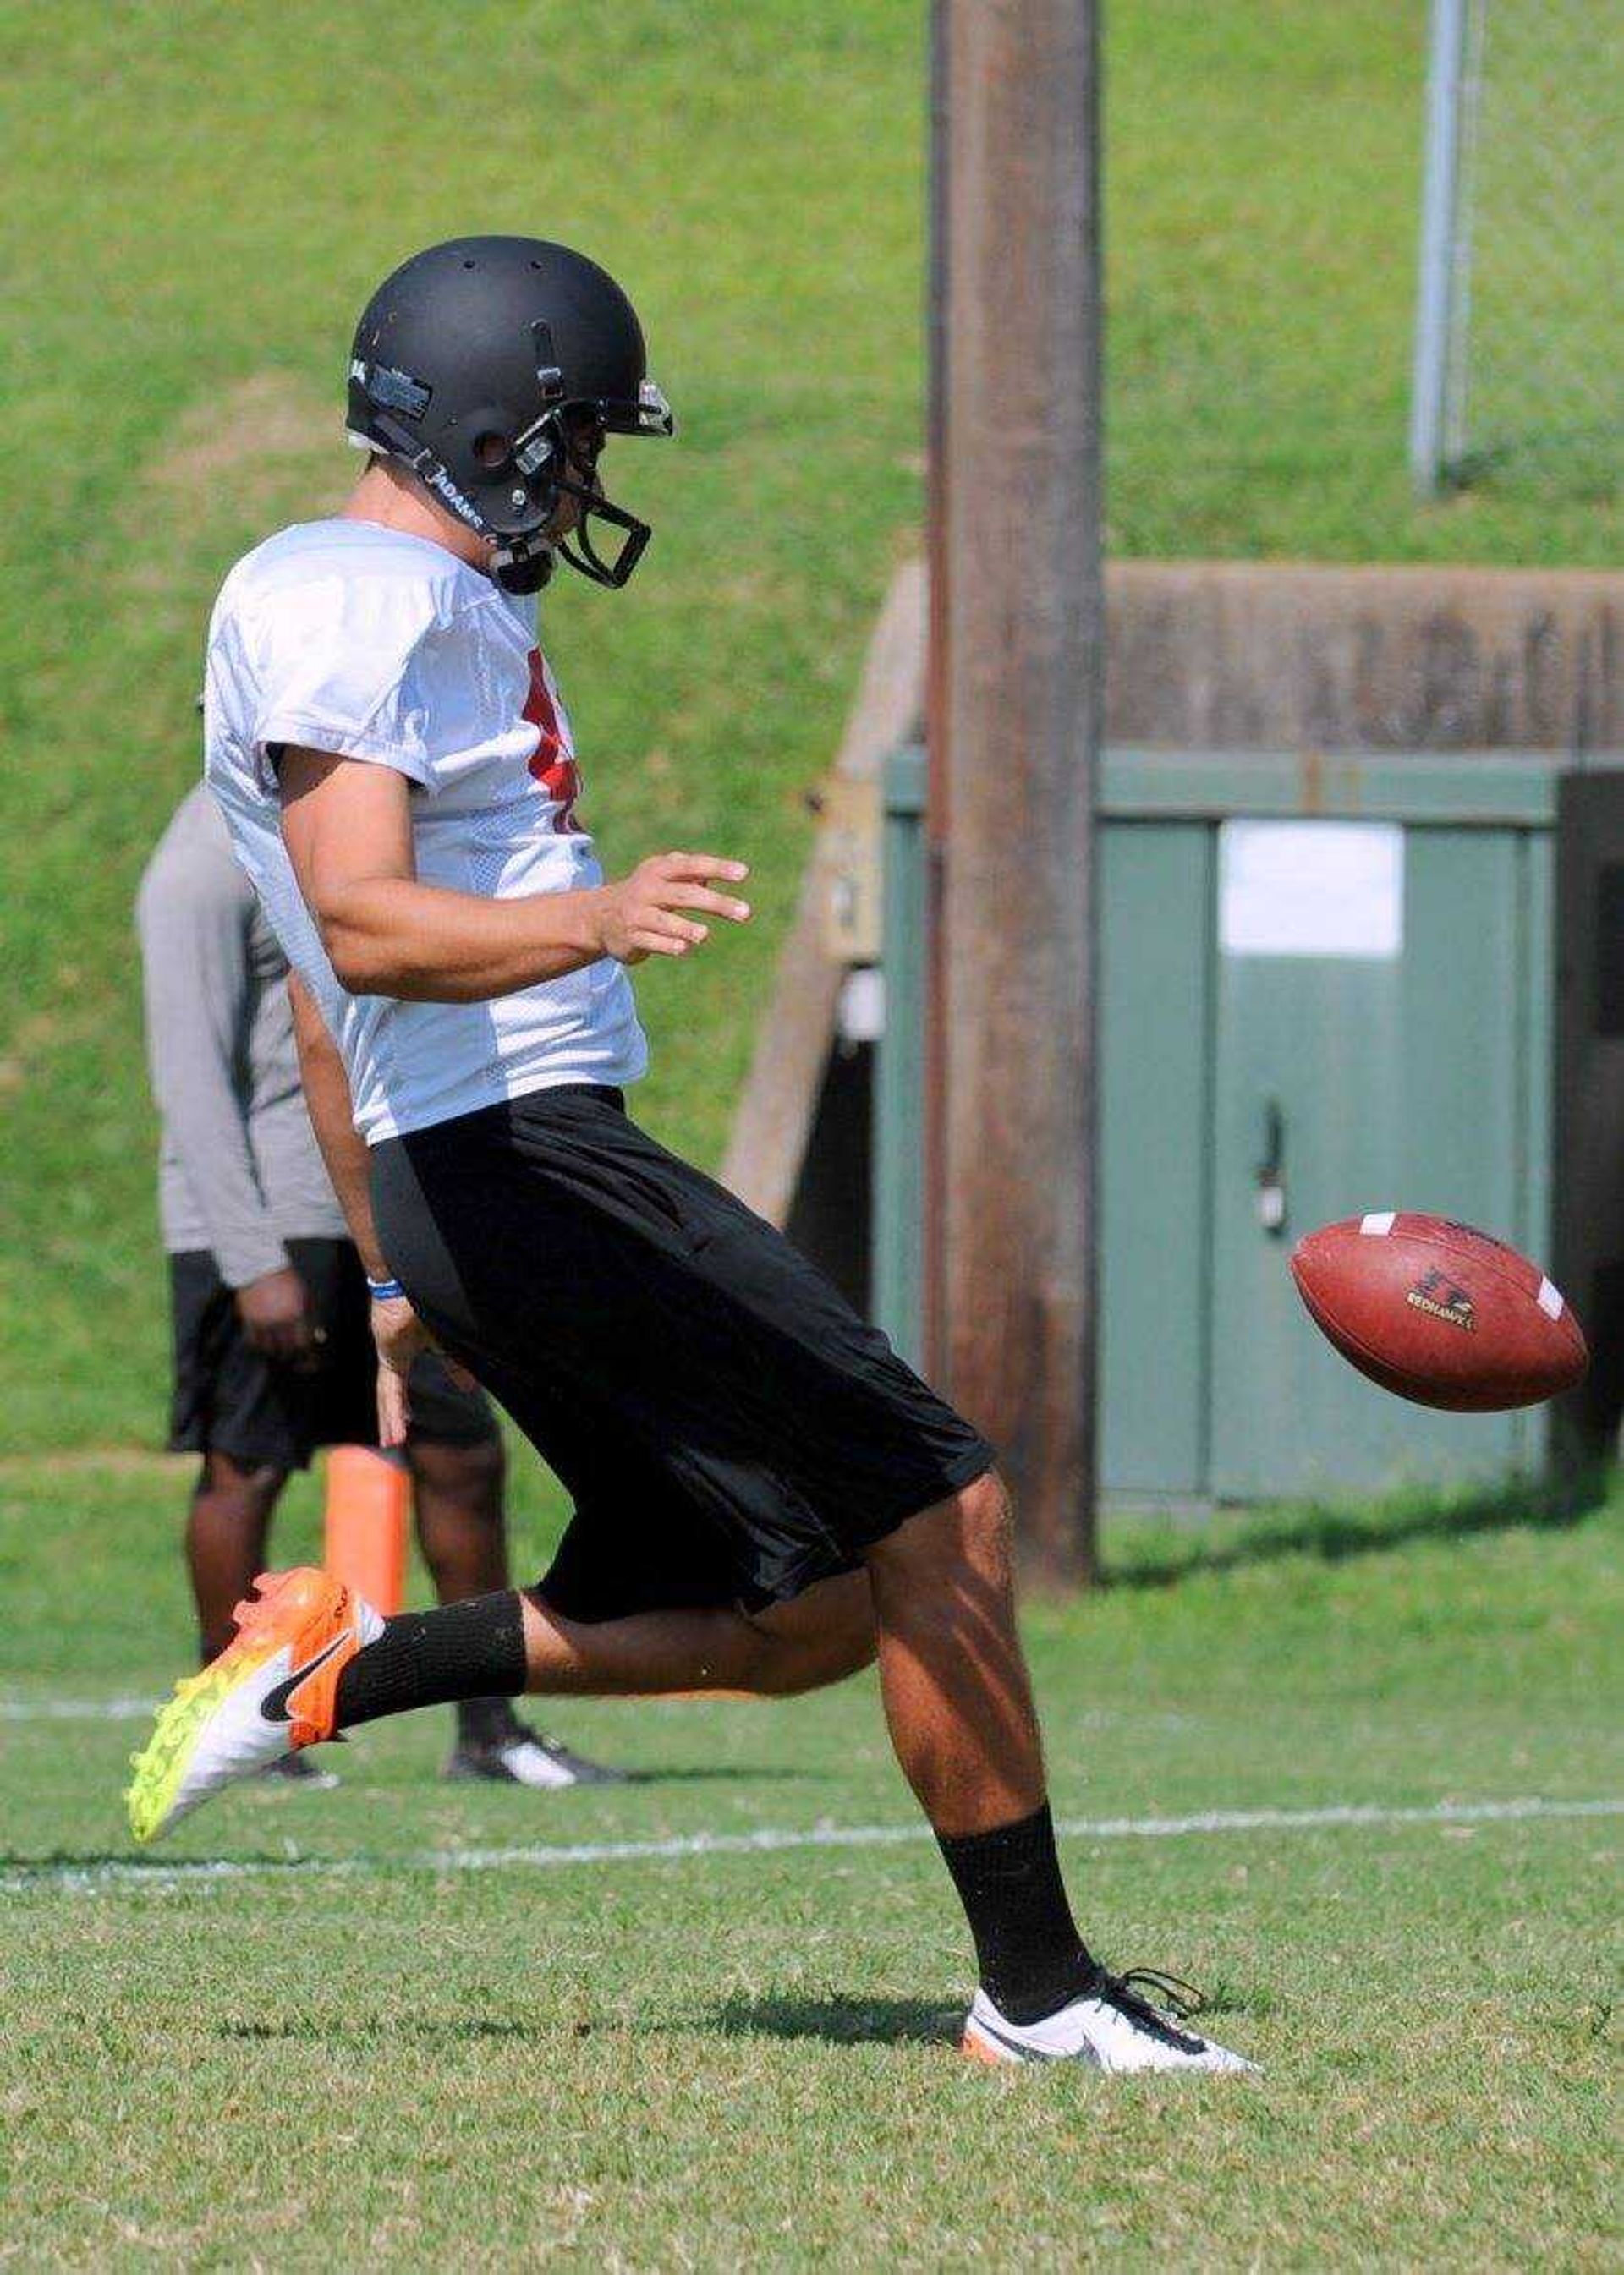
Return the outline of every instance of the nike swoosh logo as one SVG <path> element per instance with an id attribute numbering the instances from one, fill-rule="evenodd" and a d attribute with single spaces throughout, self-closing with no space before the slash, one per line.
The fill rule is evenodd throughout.
<path id="1" fill-rule="evenodd" d="M 1015 2038 L 978 2017 L 972 2025 L 975 2029 L 1025 2061 L 1064 2060 L 1068 2058 L 1033 2045 L 1030 2042 Z"/>
<path id="2" fill-rule="evenodd" d="M 263 1719 L 269 1722 L 287 1722 L 291 1719 L 289 1703 L 291 1694 L 341 1648 L 348 1639 L 347 1636 L 340 1635 L 315 1657 L 268 1692 L 261 1703 L 260 1711 Z"/>

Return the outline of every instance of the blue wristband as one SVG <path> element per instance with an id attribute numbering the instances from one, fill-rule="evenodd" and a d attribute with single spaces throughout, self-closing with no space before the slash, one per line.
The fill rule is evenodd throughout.
<path id="1" fill-rule="evenodd" d="M 367 1284 L 372 1301 L 383 1302 L 404 1299 L 406 1292 L 398 1279 L 373 1280 L 369 1275 Z"/>

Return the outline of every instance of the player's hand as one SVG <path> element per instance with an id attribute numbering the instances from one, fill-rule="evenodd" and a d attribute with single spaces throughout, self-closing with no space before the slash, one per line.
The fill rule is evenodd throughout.
<path id="1" fill-rule="evenodd" d="M 408 1377 L 418 1357 L 429 1344 L 428 1332 L 404 1296 L 386 1301 L 371 1303 L 371 1326 L 378 1357 L 377 1402 L 380 1447 L 388 1448 L 404 1444 L 410 1422 Z"/>
<path id="2" fill-rule="evenodd" d="M 261 1276 L 235 1291 L 236 1308 L 251 1347 L 270 1360 L 306 1372 L 314 1365 L 316 1343 L 321 1339 L 311 1307 L 308 1288 L 297 1271 L 285 1266 Z"/>
<path id="3" fill-rule="evenodd" d="M 404 1444 L 411 1417 L 408 1381 L 412 1368 L 423 1350 L 439 1348 L 406 1297 L 371 1303 L 371 1326 L 378 1357 L 377 1404 L 380 1447 L 389 1448 Z M 458 1388 L 470 1391 L 476 1387 L 474 1378 L 458 1363 L 442 1352 L 446 1371 Z"/>
<path id="4" fill-rule="evenodd" d="M 739 924 L 750 918 L 750 904 L 715 887 L 741 883 L 749 874 L 747 865 L 712 856 L 674 852 L 646 859 L 626 879 L 601 888 L 601 937 L 604 954 L 624 964 L 637 964 L 655 954 L 679 957 L 707 940 L 709 927 L 701 918 L 712 916 Z"/>

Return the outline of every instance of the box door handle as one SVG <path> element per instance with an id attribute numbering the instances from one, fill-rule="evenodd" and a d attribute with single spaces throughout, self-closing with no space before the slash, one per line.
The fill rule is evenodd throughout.
<path id="1" fill-rule="evenodd" d="M 1263 1153 L 1255 1168 L 1256 1195 L 1255 1203 L 1258 1222 L 1266 1234 L 1279 1238 L 1284 1232 L 1287 1217 L 1287 1198 L 1284 1174 L 1285 1131 L 1283 1111 L 1277 1098 L 1269 1098 L 1265 1103 L 1263 1121 Z"/>

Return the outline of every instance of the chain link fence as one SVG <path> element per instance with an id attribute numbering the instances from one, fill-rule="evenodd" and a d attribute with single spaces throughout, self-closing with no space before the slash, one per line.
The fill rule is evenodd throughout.
<path id="1" fill-rule="evenodd" d="M 1489 478 L 1605 491 L 1615 484 L 1624 448 L 1624 11 L 1613 0 L 1433 0 L 1426 186 L 1412 429 L 1412 465 L 1424 492 Z"/>

